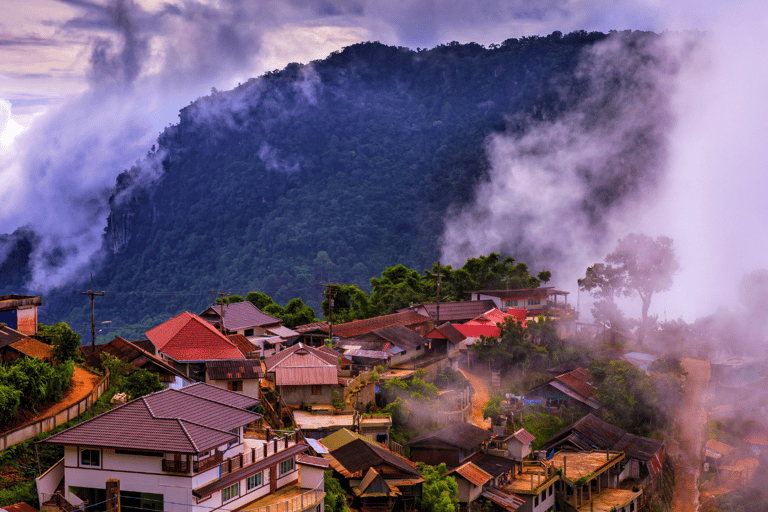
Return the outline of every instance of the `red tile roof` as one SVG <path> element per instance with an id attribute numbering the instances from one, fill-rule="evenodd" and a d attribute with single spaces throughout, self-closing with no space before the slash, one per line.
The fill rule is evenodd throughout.
<path id="1" fill-rule="evenodd" d="M 148 339 L 154 344 L 158 351 L 163 353 L 177 361 L 200 361 L 224 359 L 244 359 L 243 355 L 233 342 L 219 332 L 210 324 L 199 317 L 188 312 L 184 312 L 146 332 Z"/>
<path id="2" fill-rule="evenodd" d="M 38 512 L 38 510 L 28 504 L 24 502 L 20 502 L 13 505 L 3 506 L 0 510 L 4 510 L 8 512 Z"/>
<path id="3" fill-rule="evenodd" d="M 236 346 L 243 356 L 247 357 L 250 353 L 257 350 L 255 346 L 244 336 L 240 334 L 233 334 L 226 337 Z"/>
<path id="4" fill-rule="evenodd" d="M 375 330 L 396 325 L 409 326 L 429 322 L 430 318 L 419 314 L 409 310 L 397 313 L 362 320 L 358 320 L 333 326 L 333 335 L 345 338 L 353 337 L 369 333 Z"/>
<path id="5" fill-rule="evenodd" d="M 523 428 L 522 428 L 513 433 L 511 437 L 513 437 L 521 443 L 525 445 L 529 444 L 535 440 L 535 436 Z"/>
<path id="6" fill-rule="evenodd" d="M 449 473 L 457 473 L 474 485 L 480 487 L 492 479 L 492 476 L 471 462 L 468 462 L 456 468 Z"/>
<path id="7" fill-rule="evenodd" d="M 31 357 L 35 357 L 43 359 L 52 359 L 54 356 L 54 348 L 50 345 L 41 342 L 31 337 L 28 337 L 11 344 L 10 347 L 22 354 Z"/>
<path id="8" fill-rule="evenodd" d="M 445 339 L 455 345 L 466 339 L 466 336 L 461 333 L 453 324 L 447 323 L 432 330 L 427 336 L 427 338 L 434 339 Z"/>
<path id="9" fill-rule="evenodd" d="M 466 337 L 476 338 L 482 335 L 489 337 L 499 337 L 501 333 L 500 329 L 494 325 L 468 325 L 465 324 L 461 325 L 453 325 L 457 330 Z"/>

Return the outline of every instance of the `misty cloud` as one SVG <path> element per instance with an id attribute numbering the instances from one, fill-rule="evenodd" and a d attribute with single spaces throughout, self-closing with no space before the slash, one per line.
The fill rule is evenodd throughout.
<path id="1" fill-rule="evenodd" d="M 559 286 L 571 285 L 589 263 L 602 259 L 608 246 L 617 236 L 615 222 L 636 207 L 637 203 L 655 190 L 661 178 L 666 160 L 666 135 L 672 124 L 670 100 L 678 61 L 660 37 L 616 33 L 583 56 L 577 73 L 587 88 L 566 115 L 552 121 L 522 122 L 528 126 L 522 135 L 504 134 L 491 137 L 486 144 L 492 167 L 489 181 L 480 185 L 473 205 L 449 216 L 444 234 L 443 259 L 449 262 L 458 262 L 494 251 L 512 255 L 537 269 L 551 269 Z"/>

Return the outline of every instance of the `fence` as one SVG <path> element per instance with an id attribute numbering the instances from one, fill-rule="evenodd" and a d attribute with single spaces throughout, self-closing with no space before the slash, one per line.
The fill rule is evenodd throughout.
<path id="1" fill-rule="evenodd" d="M 245 512 L 300 512 L 316 505 L 325 497 L 324 482 L 315 488 L 299 495 L 274 504 L 263 506 L 256 508 L 243 510 Z"/>
<path id="2" fill-rule="evenodd" d="M 0 451 L 4 450 L 14 445 L 32 438 L 41 433 L 50 431 L 82 414 L 92 407 L 98 399 L 108 387 L 109 373 L 107 369 L 106 374 L 96 385 L 88 395 L 76 403 L 63 410 L 45 417 L 34 422 L 4 433 L 0 434 Z"/>

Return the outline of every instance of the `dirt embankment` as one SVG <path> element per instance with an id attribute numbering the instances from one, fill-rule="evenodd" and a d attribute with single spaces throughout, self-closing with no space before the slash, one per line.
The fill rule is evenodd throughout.
<path id="1" fill-rule="evenodd" d="M 487 385 L 483 379 L 464 370 L 459 371 L 468 379 L 474 391 L 472 398 L 472 411 L 470 419 L 470 423 L 485 429 L 490 429 L 492 420 L 483 418 L 483 409 L 489 398 Z"/>

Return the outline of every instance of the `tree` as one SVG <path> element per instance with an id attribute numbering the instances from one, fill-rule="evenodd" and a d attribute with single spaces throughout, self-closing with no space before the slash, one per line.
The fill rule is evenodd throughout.
<path id="1" fill-rule="evenodd" d="M 325 498 L 324 500 L 325 510 L 329 512 L 344 512 L 349 510 L 346 504 L 346 495 L 338 479 L 334 478 L 332 469 L 324 472 L 325 490 Z"/>
<path id="2" fill-rule="evenodd" d="M 561 341 L 551 325 L 544 327 L 530 321 L 528 327 L 524 327 L 515 319 L 510 317 L 502 324 L 497 324 L 500 328 L 500 338 L 480 336 L 470 347 L 480 360 L 489 360 L 498 368 L 504 368 L 517 367 L 525 369 L 542 366 L 548 360 L 549 352 L 561 346 Z M 546 320 L 540 318 L 541 323 L 548 324 Z"/>
<path id="3" fill-rule="evenodd" d="M 646 235 L 633 233 L 618 242 L 616 249 L 606 257 L 606 264 L 598 263 L 588 268 L 585 277 L 579 280 L 580 288 L 589 292 L 594 296 L 604 301 L 602 308 L 615 318 L 617 310 L 614 300 L 617 295 L 631 296 L 636 292 L 641 300 L 641 322 L 639 336 L 641 343 L 648 326 L 648 311 L 654 293 L 668 290 L 672 284 L 672 278 L 680 267 L 675 255 L 672 239 L 661 235 L 655 239 Z M 604 306 L 614 306 L 613 310 Z"/>
<path id="4" fill-rule="evenodd" d="M 322 303 L 323 316 L 327 319 L 333 318 L 334 323 L 344 323 L 359 319 L 369 318 L 371 310 L 370 301 L 370 297 L 356 285 L 329 284 L 326 288 L 325 297 L 326 297 Z M 330 311 L 328 298 L 329 294 L 333 299 L 334 303 L 332 312 Z"/>
<path id="5" fill-rule="evenodd" d="M 160 380 L 158 375 L 143 368 L 136 368 L 125 377 L 123 381 L 123 390 L 132 399 L 138 398 L 164 389 L 164 387 Z"/>
<path id="6" fill-rule="evenodd" d="M 371 298 L 371 306 L 374 316 L 391 314 L 411 304 L 429 301 L 424 293 L 421 278 L 418 272 L 408 268 L 401 264 L 392 267 L 386 268 L 382 273 L 381 278 L 371 278 L 370 282 L 372 287 Z"/>
<path id="7" fill-rule="evenodd" d="M 456 512 L 459 510 L 458 494 L 458 486 L 454 477 L 447 475 L 447 468 L 445 463 L 435 466 L 430 466 L 423 463 L 418 463 L 417 468 L 424 479 L 422 490 L 421 504 L 419 510 L 423 512 Z"/>
<path id="8" fill-rule="evenodd" d="M 81 343 L 80 335 L 76 333 L 64 322 L 60 322 L 52 326 L 48 326 L 41 324 L 38 326 L 38 330 L 42 335 L 51 335 L 51 343 L 54 347 L 54 353 L 57 362 L 62 363 L 71 360 L 79 359 L 80 355 L 78 350 Z"/>

